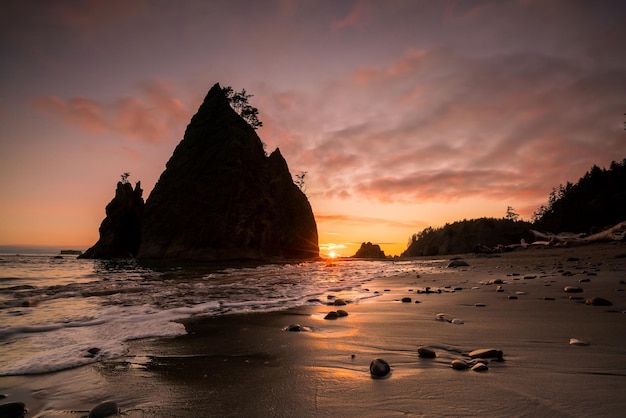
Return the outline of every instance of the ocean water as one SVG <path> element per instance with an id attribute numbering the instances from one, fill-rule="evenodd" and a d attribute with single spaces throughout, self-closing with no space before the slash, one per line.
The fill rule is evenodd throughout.
<path id="1" fill-rule="evenodd" d="M 403 262 L 348 260 L 310 262 L 295 264 L 273 264 L 232 268 L 219 268 L 209 265 L 145 265 L 132 260 L 81 260 L 73 256 L 55 257 L 51 255 L 13 255 L 0 255 L 0 376 L 42 373 L 71 368 L 106 359 L 116 358 L 127 353 L 126 342 L 134 339 L 177 336 L 186 332 L 179 320 L 190 317 L 280 310 L 302 305 L 325 304 L 330 295 L 357 301 L 377 296 L 367 290 L 365 284 L 375 277 L 384 277 L 435 266 L 444 261 Z"/>

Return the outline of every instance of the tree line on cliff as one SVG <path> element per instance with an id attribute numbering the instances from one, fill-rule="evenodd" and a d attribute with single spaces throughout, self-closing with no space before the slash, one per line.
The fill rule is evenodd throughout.
<path id="1" fill-rule="evenodd" d="M 554 232 L 594 233 L 626 220 L 626 159 L 620 162 L 613 161 L 609 169 L 601 168 L 595 165 L 575 184 L 569 182 L 553 189 L 546 204 L 539 207 L 535 213 L 531 222 L 518 220 L 510 206 L 504 218 L 484 218 L 458 221 L 439 228 L 428 227 L 410 237 L 407 248 L 402 256 L 409 257 L 467 253 L 484 248 L 493 248 L 499 245 L 504 246 L 519 243 L 522 238 L 528 242 L 532 241 L 531 229 Z"/>

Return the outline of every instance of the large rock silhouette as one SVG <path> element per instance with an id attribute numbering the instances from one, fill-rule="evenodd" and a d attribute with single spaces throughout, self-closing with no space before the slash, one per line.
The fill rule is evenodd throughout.
<path id="1" fill-rule="evenodd" d="M 141 239 L 141 226 L 144 203 L 140 182 L 133 188 L 129 182 L 117 182 L 116 195 L 106 207 L 106 216 L 99 229 L 99 241 L 77 258 L 95 258 L 99 259 L 130 258 L 137 256 Z"/>
<path id="2" fill-rule="evenodd" d="M 229 260 L 305 259 L 319 256 L 317 228 L 311 207 L 305 195 L 294 183 L 285 160 L 278 149 L 267 156 L 263 144 L 253 128 L 232 109 L 219 84 L 215 84 L 208 93 L 199 109 L 187 127 L 183 140 L 179 143 L 145 204 L 138 257 L 144 259 Z"/>

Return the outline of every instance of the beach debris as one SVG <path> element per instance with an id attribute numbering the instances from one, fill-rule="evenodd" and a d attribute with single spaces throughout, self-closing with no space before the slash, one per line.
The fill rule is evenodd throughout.
<path id="1" fill-rule="evenodd" d="M 475 364 L 471 367 L 472 372 L 473 371 L 478 372 L 488 371 L 488 367 L 485 363 L 479 362 Z"/>
<path id="2" fill-rule="evenodd" d="M 470 265 L 464 260 L 460 259 L 453 259 L 455 260 L 451 260 L 447 267 L 448 268 L 466 267 Z"/>
<path id="3" fill-rule="evenodd" d="M 451 362 L 451 365 L 454 370 L 465 370 L 469 368 L 470 366 L 465 360 L 457 359 L 456 359 Z"/>
<path id="4" fill-rule="evenodd" d="M 579 287 L 571 286 L 567 286 L 563 288 L 566 293 L 579 293 L 583 292 L 583 289 Z"/>
<path id="5" fill-rule="evenodd" d="M 494 358 L 499 361 L 503 361 L 503 354 L 502 350 L 490 348 L 484 349 L 478 349 L 473 351 L 469 353 L 469 357 L 473 359 L 479 358 L 482 359 L 487 359 Z"/>
<path id="6" fill-rule="evenodd" d="M 496 292 L 504 292 L 504 288 L 502 286 L 498 285 L 496 288 Z"/>
<path id="7" fill-rule="evenodd" d="M 92 347 L 87 350 L 87 354 L 83 357 L 90 358 L 94 358 L 100 353 L 101 349 L 97 347 Z"/>
<path id="8" fill-rule="evenodd" d="M 417 349 L 419 357 L 424 358 L 436 358 L 436 354 L 434 350 L 432 348 L 424 346 L 422 346 Z"/>
<path id="9" fill-rule="evenodd" d="M 588 305 L 595 306 L 612 306 L 612 302 L 604 298 L 600 297 L 594 297 L 586 299 L 585 303 Z"/>
<path id="10" fill-rule="evenodd" d="M 23 418 L 28 411 L 25 404 L 21 402 L 13 402 L 0 405 L 0 416 L 4 418 Z"/>
<path id="11" fill-rule="evenodd" d="M 370 373 L 373 378 L 382 378 L 386 377 L 390 374 L 391 370 L 390 366 L 385 360 L 381 359 L 373 359 L 370 364 Z"/>
<path id="12" fill-rule="evenodd" d="M 586 244 L 595 242 L 620 241 L 626 237 L 626 221 L 617 224 L 610 228 L 595 234 L 590 235 L 582 234 L 577 234 L 565 232 L 556 235 L 551 233 L 545 233 L 531 229 L 530 231 L 535 237 L 535 239 L 543 242 L 547 242 L 548 245 L 556 245 L 565 243 L 572 244 Z"/>
<path id="13" fill-rule="evenodd" d="M 88 418 L 104 418 L 119 414 L 120 410 L 119 406 L 115 402 L 111 401 L 107 401 L 102 403 L 101 403 L 92 409 L 89 413 Z"/>
<path id="14" fill-rule="evenodd" d="M 582 340 L 581 340 L 574 338 L 570 338 L 569 343 L 569 345 L 580 346 L 588 346 L 589 344 L 589 342 Z"/>

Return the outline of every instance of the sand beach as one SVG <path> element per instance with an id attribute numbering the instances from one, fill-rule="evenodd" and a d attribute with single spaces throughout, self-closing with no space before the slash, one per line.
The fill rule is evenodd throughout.
<path id="1" fill-rule="evenodd" d="M 108 399 L 117 402 L 124 417 L 148 417 L 367 416 L 371 417 L 420 416 L 482 416 L 619 417 L 626 408 L 626 244 L 616 243 L 563 248 L 536 248 L 491 256 L 461 255 L 468 266 L 419 271 L 373 280 L 365 285 L 373 296 L 344 306 L 325 305 L 345 296 L 341 292 L 325 295 L 320 304 L 275 312 L 199 317 L 186 320 L 187 335 L 165 339 L 147 339 L 130 342 L 130 352 L 122 358 L 65 371 L 37 375 L 0 377 L 0 389 L 6 396 L 3 402 L 23 401 L 29 408 L 28 417 L 85 417 L 94 406 Z M 487 371 L 454 370 L 450 363 L 458 358 L 474 364 L 468 353 L 485 347 L 503 351 L 502 359 L 483 359 Z M 368 368 L 375 358 L 385 359 L 392 371 L 386 378 L 373 379 Z M 332 320 L 323 319 L 327 312 L 344 309 L 349 315 Z M 584 303 L 593 297 L 607 299 L 612 305 L 596 306 Z M 436 358 L 419 357 L 418 347 L 431 347 Z M 301 325 L 301 332 L 285 331 L 289 325 Z M 567 286 L 580 288 L 580 292 L 565 292 Z"/>

